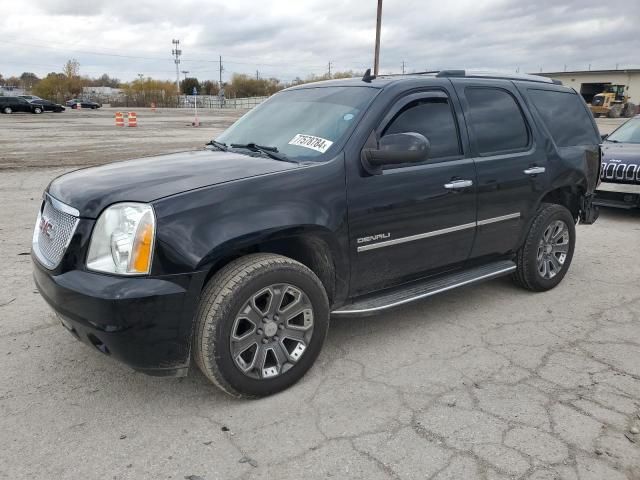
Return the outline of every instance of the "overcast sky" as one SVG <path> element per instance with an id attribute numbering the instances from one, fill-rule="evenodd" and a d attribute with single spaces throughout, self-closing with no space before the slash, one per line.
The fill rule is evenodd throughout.
<path id="1" fill-rule="evenodd" d="M 77 58 L 82 75 L 96 76 L 107 73 L 123 80 L 133 79 L 139 74 L 165 79 L 175 79 L 175 66 L 171 58 L 172 38 L 180 39 L 183 53 L 181 68 L 200 79 L 218 79 L 218 55 L 223 55 L 224 69 L 223 80 L 236 72 L 274 76 L 288 82 L 296 76 L 325 73 L 331 60 L 334 70 L 363 70 L 373 64 L 376 0 L 225 0 L 160 2 L 143 0 L 0 0 L 0 71 L 5 77 L 31 71 L 41 76 L 51 71 L 59 71 L 67 58 Z M 556 71 L 591 68 L 640 67 L 640 0 L 384 0 L 381 63 L 381 72 L 400 72 L 404 60 L 407 72 L 443 68 L 490 68 L 525 72 Z"/>

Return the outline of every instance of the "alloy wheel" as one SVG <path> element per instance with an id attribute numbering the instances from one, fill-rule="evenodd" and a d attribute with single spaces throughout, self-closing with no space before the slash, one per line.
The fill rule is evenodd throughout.
<path id="1" fill-rule="evenodd" d="M 537 251 L 537 267 L 539 275 L 546 279 L 552 279 L 562 270 L 569 250 L 570 240 L 569 230 L 566 223 L 561 220 L 555 220 L 548 225 L 540 239 Z"/>
<path id="2" fill-rule="evenodd" d="M 230 338 L 230 349 L 235 365 L 247 376 L 257 379 L 273 378 L 283 374 L 296 364 L 303 355 L 313 335 L 314 319 L 313 307 L 307 295 L 298 287 L 285 283 L 269 285 L 253 294 L 242 306 L 233 323 Z"/>

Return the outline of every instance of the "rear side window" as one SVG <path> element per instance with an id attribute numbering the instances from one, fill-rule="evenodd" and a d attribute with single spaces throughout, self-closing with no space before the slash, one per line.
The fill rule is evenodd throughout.
<path id="1" fill-rule="evenodd" d="M 383 135 L 411 132 L 419 133 L 425 136 L 431 143 L 430 159 L 457 156 L 461 155 L 461 150 L 457 126 L 449 101 L 445 98 L 424 98 L 412 102 L 407 105 L 397 114 L 384 131 Z"/>
<path id="2" fill-rule="evenodd" d="M 501 153 L 525 149 L 529 144 L 529 131 L 521 110 L 514 97 L 505 90 L 495 88 L 475 87 L 465 88 L 465 94 L 469 105 L 468 122 L 475 136 L 479 154 L 484 155 Z"/>
<path id="3" fill-rule="evenodd" d="M 528 89 L 529 96 L 535 107 L 558 147 L 563 147 L 583 145 L 591 145 L 599 143 L 592 124 L 590 116 L 583 104 L 581 98 L 575 93 L 535 89 Z"/>

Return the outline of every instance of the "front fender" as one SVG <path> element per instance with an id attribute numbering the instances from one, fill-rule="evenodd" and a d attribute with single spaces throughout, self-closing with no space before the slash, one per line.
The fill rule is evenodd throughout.
<path id="1" fill-rule="evenodd" d="M 334 259 L 337 275 L 348 277 L 348 260 L 345 254 L 348 250 L 347 212 L 344 166 L 343 155 L 327 163 L 301 166 L 295 169 L 229 182 L 176 195 L 153 202 L 158 224 L 152 274 L 175 274 L 206 270 L 233 251 L 245 249 L 256 244 L 292 235 L 315 235 L 329 246 Z"/>

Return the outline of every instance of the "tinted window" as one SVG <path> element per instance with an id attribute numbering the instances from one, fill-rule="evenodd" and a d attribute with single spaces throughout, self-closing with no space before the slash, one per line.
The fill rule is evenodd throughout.
<path id="1" fill-rule="evenodd" d="M 521 111 L 513 96 L 504 90 L 492 88 L 474 88 L 466 88 L 465 93 L 469 106 L 469 124 L 475 135 L 478 148 L 480 154 L 496 153 L 523 149 L 529 145 L 529 135 L 525 120 Z"/>
<path id="2" fill-rule="evenodd" d="M 459 138 L 455 119 L 450 104 L 446 98 L 427 98 L 408 103 L 395 117 L 385 131 L 383 135 L 399 133 L 414 132 L 419 133 L 428 138 L 431 144 L 430 158 L 438 158 L 461 155 Z"/>
<path id="3" fill-rule="evenodd" d="M 558 147 L 563 147 L 581 145 L 591 145 L 599 143 L 591 121 L 590 115 L 584 106 L 581 98 L 576 94 L 568 92 L 561 92 L 548 90 L 530 89 L 529 96 Z"/>

